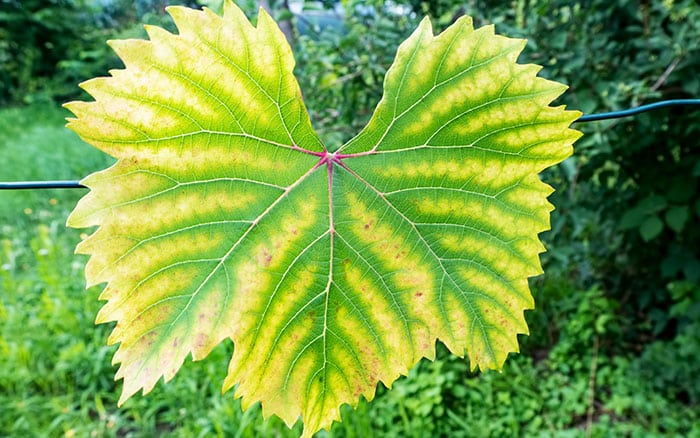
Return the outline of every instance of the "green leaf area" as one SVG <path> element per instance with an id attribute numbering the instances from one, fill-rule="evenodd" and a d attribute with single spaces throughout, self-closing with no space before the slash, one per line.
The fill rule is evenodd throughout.
<path id="1" fill-rule="evenodd" d="M 566 86 L 535 77 L 540 67 L 515 63 L 526 42 L 495 35 L 492 25 L 475 30 L 465 16 L 436 38 L 427 18 L 402 46 L 386 76 L 383 97 L 365 130 L 337 150 L 327 150 L 313 130 L 293 73 L 294 61 L 290 48 L 275 23 L 262 11 L 254 28 L 238 8 L 228 1 L 223 15 L 177 7 L 168 8 L 179 30 L 177 36 L 157 27 L 147 27 L 150 40 L 111 41 L 126 68 L 81 84 L 96 100 L 66 104 L 76 117 L 67 124 L 87 142 L 118 159 L 117 164 L 82 181 L 91 189 L 68 219 L 69 227 L 100 227 L 76 251 L 91 255 L 86 270 L 87 284 L 108 283 L 100 299 L 107 300 L 96 322 L 117 321 L 109 342 L 120 344 L 114 360 L 124 381 L 122 403 L 137 391 L 149 392 L 160 378 L 172 379 L 188 355 L 201 360 L 220 342 L 230 337 L 235 347 L 223 388 L 233 388 L 245 407 L 260 400 L 266 415 L 275 414 L 291 425 L 301 416 L 307 436 L 339 419 L 339 405 L 373 398 L 378 381 L 388 386 L 424 357 L 433 358 L 437 339 L 459 356 L 467 355 L 473 368 L 500 368 L 509 352 L 518 351 L 517 333 L 528 333 L 522 311 L 534 307 L 526 279 L 541 272 L 538 255 L 543 249 L 537 234 L 549 228 L 550 187 L 540 181 L 537 173 L 569 156 L 580 133 L 567 128 L 581 113 L 548 106 Z"/>

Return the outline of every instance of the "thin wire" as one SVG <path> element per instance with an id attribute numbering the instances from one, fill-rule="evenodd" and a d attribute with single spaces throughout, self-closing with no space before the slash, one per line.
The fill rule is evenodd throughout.
<path id="1" fill-rule="evenodd" d="M 11 190 L 34 189 L 63 189 L 88 188 L 77 181 L 73 181 L 67 180 L 65 181 L 31 181 L 9 182 L 0 182 L 0 190 Z"/>
<path id="2" fill-rule="evenodd" d="M 574 123 L 588 122 L 626 117 L 653 110 L 660 108 L 673 106 L 700 105 L 700 99 L 676 99 L 657 102 L 629 109 L 603 113 L 584 115 L 577 119 Z"/>
<path id="3" fill-rule="evenodd" d="M 661 101 L 624 110 L 593 114 L 583 115 L 572 123 L 580 123 L 620 118 L 636 115 L 645 112 L 665 107 L 695 105 L 700 105 L 700 99 L 676 99 Z M 0 190 L 42 189 L 61 189 L 88 188 L 77 181 L 73 180 L 71 181 L 36 181 L 14 182 L 0 182 Z"/>

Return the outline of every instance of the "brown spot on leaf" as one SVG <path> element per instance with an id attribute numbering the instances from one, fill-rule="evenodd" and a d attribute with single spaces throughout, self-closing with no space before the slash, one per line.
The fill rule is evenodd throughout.
<path id="1" fill-rule="evenodd" d="M 264 266 L 268 267 L 270 264 L 272 259 L 272 255 L 267 251 L 265 250 L 262 257 Z"/>
<path id="2" fill-rule="evenodd" d="M 205 333 L 204 333 L 199 332 L 196 336 L 195 342 L 194 344 L 195 348 L 199 349 L 204 347 L 207 343 L 207 337 Z"/>
<path id="3" fill-rule="evenodd" d="M 417 292 L 413 295 L 417 298 L 419 298 L 423 296 L 423 295 L 422 291 L 419 291 Z"/>

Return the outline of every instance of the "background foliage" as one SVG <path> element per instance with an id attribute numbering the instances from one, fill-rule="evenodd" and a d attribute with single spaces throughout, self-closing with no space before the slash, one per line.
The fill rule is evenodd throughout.
<path id="1" fill-rule="evenodd" d="M 700 144 L 700 112 L 691 108 L 674 108 L 623 120 L 580 124 L 587 135 L 578 142 L 574 156 L 542 178 L 555 186 L 553 230 L 543 236 L 550 251 L 543 256 L 546 275 L 531 281 L 538 308 L 526 314 L 532 335 L 522 338 L 522 354 L 509 358 L 503 373 L 470 374 L 464 360 L 448 357 L 441 348 L 435 362 L 424 361 L 390 391 L 380 390 L 376 401 L 344 412 L 345 421 L 330 432 L 337 436 L 424 436 L 430 434 L 457 436 L 549 435 L 700 435 L 700 241 Z M 327 143 L 344 141 L 365 124 L 380 95 L 382 78 L 400 41 L 407 37 L 425 12 L 431 14 L 437 32 L 465 12 L 474 17 L 476 26 L 495 22 L 498 32 L 530 39 L 521 61 L 543 64 L 543 75 L 571 85 L 560 102 L 588 113 L 623 108 L 660 99 L 700 97 L 700 7 L 695 0 L 591 1 L 536 0 L 363 2 L 345 0 L 342 15 L 336 2 L 304 2 L 304 13 L 294 16 L 295 2 L 265 1 L 280 20 L 287 20 L 299 29 L 293 40 L 299 78 L 315 126 Z M 220 396 L 221 364 L 230 354 L 230 345 L 221 346 L 205 362 L 187 364 L 172 383 L 158 386 L 145 400 L 138 397 L 116 410 L 118 383 L 111 382 L 113 347 L 104 347 L 109 326 L 91 327 L 98 306 L 96 290 L 83 291 L 82 261 L 71 254 L 79 234 L 62 226 L 80 192 L 0 192 L 0 407 L 0 430 L 16 437 L 44 432 L 53 436 L 150 436 L 157 434 L 248 436 L 293 434 L 274 418 L 263 422 L 257 408 L 241 414 L 238 402 Z M 104 39 L 143 36 L 139 20 L 171 27 L 160 0 L 66 0 L 32 1 L 0 0 L 0 124 L 0 180 L 77 178 L 105 165 L 107 161 L 60 126 L 65 113 L 53 105 L 80 95 L 75 83 L 119 66 Z M 242 2 L 251 16 L 256 2 Z"/>

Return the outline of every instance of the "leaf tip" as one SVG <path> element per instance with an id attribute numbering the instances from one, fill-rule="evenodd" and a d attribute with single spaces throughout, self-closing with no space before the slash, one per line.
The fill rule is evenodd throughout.
<path id="1" fill-rule="evenodd" d="M 64 102 L 61 106 L 61 107 L 70 111 L 73 113 L 73 112 L 71 109 L 72 105 L 73 107 L 77 101 L 70 101 L 68 102 Z M 72 119 L 70 117 L 66 117 L 66 120 Z"/>
<path id="2" fill-rule="evenodd" d="M 115 44 L 117 46 L 122 42 L 125 40 L 113 39 L 109 39 L 105 42 L 112 50 L 116 50 L 114 48 Z"/>
<path id="3" fill-rule="evenodd" d="M 110 318 L 105 311 L 106 306 L 103 306 L 97 314 L 95 318 L 94 324 L 97 325 L 106 323 L 115 320 L 112 318 L 111 320 Z"/>
<path id="4" fill-rule="evenodd" d="M 76 212 L 78 211 L 77 206 L 76 209 L 75 209 L 71 212 L 66 220 L 66 227 L 71 228 L 81 228 L 78 220 L 76 216 L 77 216 Z M 79 254 L 80 244 L 78 244 L 75 249 L 74 254 Z"/>
<path id="5" fill-rule="evenodd" d="M 430 17 L 426 15 L 420 22 L 418 27 L 417 32 L 423 33 L 427 33 L 431 38 L 434 36 L 432 22 L 430 19 Z"/>
<path id="6" fill-rule="evenodd" d="M 68 123 L 67 126 L 74 122 L 78 121 L 78 120 L 86 102 L 78 101 L 71 101 L 63 104 L 62 103 L 62 107 L 66 109 L 72 113 L 74 117 L 69 117 L 71 116 L 65 118 Z M 83 88 L 82 86 L 86 81 L 79 83 L 79 87 Z"/>
<path id="7" fill-rule="evenodd" d="M 117 402 L 117 407 L 120 408 L 140 389 L 143 388 L 135 385 L 129 385 L 125 378 L 117 372 L 114 381 L 122 380 L 123 384 L 121 393 L 119 398 Z M 144 396 L 149 392 L 144 387 L 142 393 Z"/>
<path id="8" fill-rule="evenodd" d="M 272 39 L 277 40 L 280 45 L 287 42 L 286 38 L 279 27 L 277 23 L 269 14 L 267 10 L 260 6 L 258 13 L 258 17 L 257 24 L 256 28 L 260 31 L 264 32 L 265 34 L 269 34 Z"/>
<path id="9" fill-rule="evenodd" d="M 143 26 L 150 40 L 152 41 L 163 35 L 173 35 L 163 28 L 155 25 L 146 24 Z"/>
<path id="10" fill-rule="evenodd" d="M 172 16 L 174 12 L 176 14 L 177 14 L 179 10 L 186 9 L 190 9 L 180 5 L 169 5 L 164 8 L 164 9 L 168 14 Z"/>
<path id="11" fill-rule="evenodd" d="M 470 16 L 465 14 L 457 18 L 453 24 L 453 26 L 466 26 L 468 29 L 473 30 L 473 18 Z"/>

